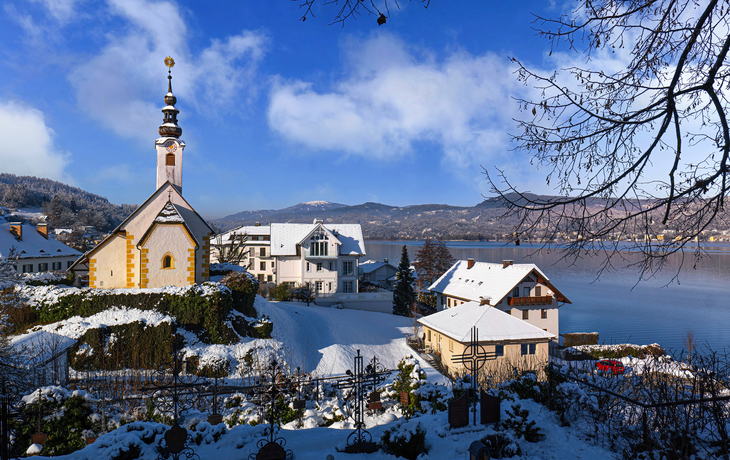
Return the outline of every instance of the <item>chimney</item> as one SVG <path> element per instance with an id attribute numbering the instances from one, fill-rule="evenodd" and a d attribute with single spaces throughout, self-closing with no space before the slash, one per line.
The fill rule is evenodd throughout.
<path id="1" fill-rule="evenodd" d="M 388 259 L 389 258 L 384 258 L 384 263 L 388 264 L 387 263 L 389 262 Z"/>
<path id="2" fill-rule="evenodd" d="M 479 297 L 480 301 L 480 306 L 484 306 L 485 305 L 489 306 L 490 304 L 491 298 L 489 297 L 485 297 L 481 296 Z"/>
<path id="3" fill-rule="evenodd" d="M 12 222 L 10 225 L 10 232 L 15 236 L 18 241 L 22 241 L 23 239 L 23 227 L 22 222 Z"/>
<path id="4" fill-rule="evenodd" d="M 45 239 L 48 239 L 48 227 L 47 223 L 38 223 L 37 225 L 37 229 L 38 233 L 42 235 Z"/>
<path id="5" fill-rule="evenodd" d="M 474 263 L 475 263 L 473 258 L 469 258 L 468 260 L 467 258 L 467 269 L 471 269 L 474 265 Z"/>
<path id="6" fill-rule="evenodd" d="M 255 222 L 255 226 L 258 227 L 262 224 L 259 222 Z"/>
<path id="7" fill-rule="evenodd" d="M 513 260 L 503 260 L 503 268 L 505 268 L 509 266 L 513 265 Z"/>

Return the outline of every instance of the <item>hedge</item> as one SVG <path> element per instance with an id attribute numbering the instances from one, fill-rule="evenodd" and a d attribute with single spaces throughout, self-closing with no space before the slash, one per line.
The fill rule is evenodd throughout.
<path id="1" fill-rule="evenodd" d="M 197 333 L 203 342 L 219 344 L 235 343 L 235 336 L 223 322 L 228 318 L 234 303 L 233 296 L 230 290 L 210 285 L 205 288 L 197 285 L 170 291 L 162 291 L 125 293 L 109 290 L 85 288 L 68 293 L 63 292 L 46 300 L 42 300 L 35 305 L 39 321 L 47 324 L 67 319 L 73 316 L 88 317 L 113 307 L 136 308 L 142 310 L 154 310 L 174 317 L 179 325 Z"/>

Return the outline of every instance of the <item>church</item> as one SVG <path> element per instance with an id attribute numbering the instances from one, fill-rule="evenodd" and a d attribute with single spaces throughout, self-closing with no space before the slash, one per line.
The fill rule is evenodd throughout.
<path id="1" fill-rule="evenodd" d="M 186 143 L 180 138 L 182 131 L 177 119 L 179 111 L 175 106 L 177 100 L 172 91 L 171 68 L 175 65 L 171 57 L 164 60 L 168 67 L 168 91 L 164 98 L 165 106 L 162 110 L 164 117 L 155 145 L 157 162 L 156 191 L 99 244 L 76 261 L 70 269 L 80 276 L 88 274 L 89 286 L 95 288 L 152 288 L 166 286 L 185 286 L 209 280 L 210 241 L 213 230 L 185 199 L 182 194 L 183 151 Z"/>

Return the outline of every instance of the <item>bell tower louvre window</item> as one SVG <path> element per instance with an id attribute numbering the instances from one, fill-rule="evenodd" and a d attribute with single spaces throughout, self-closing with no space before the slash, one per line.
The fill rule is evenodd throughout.
<path id="1" fill-rule="evenodd" d="M 175 155 L 171 153 L 168 153 L 166 156 L 166 166 L 175 166 Z"/>

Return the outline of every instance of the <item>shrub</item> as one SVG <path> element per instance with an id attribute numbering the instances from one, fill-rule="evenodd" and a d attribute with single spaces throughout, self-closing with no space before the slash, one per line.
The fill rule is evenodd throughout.
<path id="1" fill-rule="evenodd" d="M 274 288 L 273 295 L 275 299 L 281 301 L 285 301 L 290 300 L 292 295 L 288 284 L 284 283 L 280 283 Z"/>
<path id="2" fill-rule="evenodd" d="M 525 409 L 521 409 L 520 405 L 516 404 L 511 406 L 513 412 L 507 411 L 507 419 L 500 423 L 499 426 L 500 430 L 506 431 L 508 430 L 512 431 L 517 439 L 523 437 L 526 441 L 535 443 L 543 439 L 546 436 L 540 432 L 540 428 L 536 426 L 536 422 L 534 420 L 528 421 L 529 411 Z"/>
<path id="3" fill-rule="evenodd" d="M 408 405 L 401 405 L 401 409 L 407 420 L 421 410 L 421 399 L 419 394 L 413 391 L 417 389 L 425 382 L 426 374 L 421 370 L 416 361 L 412 356 L 408 356 L 400 361 L 398 365 L 398 373 L 394 380 L 392 387 L 396 393 L 393 397 L 399 400 L 399 393 L 403 392 L 410 394 Z"/>
<path id="4" fill-rule="evenodd" d="M 158 364 L 168 362 L 171 358 L 171 353 L 173 342 L 176 338 L 176 327 L 169 323 L 163 322 L 156 326 L 148 326 L 144 323 L 136 321 L 127 324 L 102 327 L 87 330 L 70 350 L 69 355 L 69 364 L 73 369 L 90 371 L 99 370 L 117 370 L 127 368 L 136 368 L 155 369 Z"/>
<path id="5" fill-rule="evenodd" d="M 254 307 L 254 303 L 259 287 L 259 282 L 251 275 L 247 272 L 231 272 L 222 279 L 221 283 L 227 287 L 232 291 L 232 304 L 234 309 L 250 317 L 256 317 L 257 313 Z"/>
<path id="6" fill-rule="evenodd" d="M 410 460 L 416 460 L 419 455 L 427 453 L 427 449 L 425 441 L 426 437 L 426 432 L 419 422 L 414 426 L 408 423 L 401 424 L 393 428 L 385 430 L 381 439 L 382 444 L 385 451 L 398 457 L 403 457 Z"/>
<path id="7" fill-rule="evenodd" d="M 522 454 L 521 449 L 513 435 L 506 432 L 497 432 L 486 436 L 482 441 L 488 448 L 490 457 L 496 459 L 512 457 Z"/>

